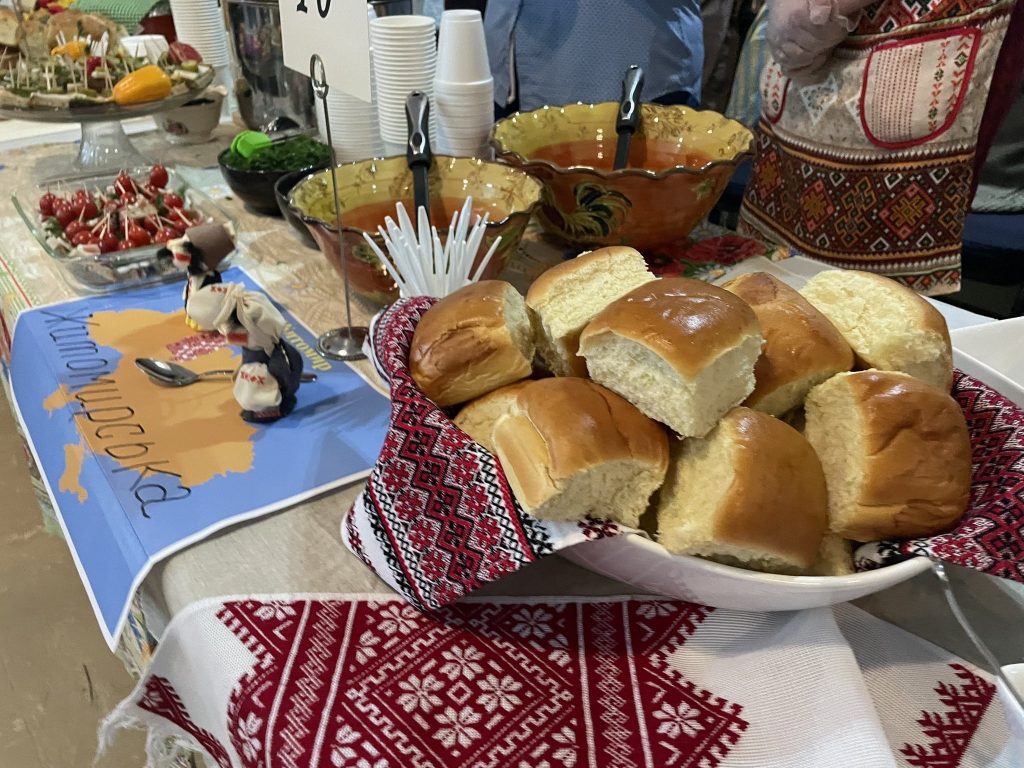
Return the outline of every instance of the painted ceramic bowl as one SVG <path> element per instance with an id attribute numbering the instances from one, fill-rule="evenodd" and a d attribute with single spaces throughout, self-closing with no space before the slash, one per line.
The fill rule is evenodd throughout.
<path id="1" fill-rule="evenodd" d="M 398 298 L 398 289 L 364 238 L 364 233 L 370 234 L 383 252 L 384 244 L 377 231 L 387 217 L 396 218 L 396 203 L 403 202 L 411 215 L 413 207 L 412 172 L 408 169 L 405 156 L 340 165 L 336 169 L 342 221 L 342 249 L 338 244 L 330 174 L 326 170 L 308 177 L 295 186 L 289 194 L 289 203 L 309 229 L 320 249 L 340 274 L 344 257 L 347 261 L 350 283 L 359 294 L 377 303 L 388 303 Z M 453 214 L 461 209 L 468 195 L 473 198 L 473 210 L 477 215 L 489 214 L 489 221 L 477 258 L 482 258 L 499 235 L 502 240 L 483 277 L 490 278 L 499 274 L 516 248 L 534 210 L 540 201 L 542 185 L 524 172 L 507 165 L 474 159 L 435 156 L 429 175 L 430 215 L 443 243 Z"/>
<path id="2" fill-rule="evenodd" d="M 632 140 L 628 168 L 611 171 L 618 139 L 615 130 L 618 102 L 543 108 L 513 115 L 498 122 L 492 132 L 492 145 L 499 160 L 527 171 L 544 183 L 543 198 L 538 214 L 544 228 L 561 239 L 580 246 L 627 245 L 643 250 L 683 239 L 716 205 L 737 165 L 750 153 L 753 135 L 746 127 L 715 112 L 694 110 L 683 106 L 642 105 L 641 125 Z"/>

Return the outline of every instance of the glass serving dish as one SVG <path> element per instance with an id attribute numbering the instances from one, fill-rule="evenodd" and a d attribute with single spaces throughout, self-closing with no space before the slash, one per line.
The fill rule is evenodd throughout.
<path id="1" fill-rule="evenodd" d="M 206 73 L 186 92 L 171 95 L 161 100 L 123 106 L 112 102 L 100 103 L 77 103 L 73 106 L 57 108 L 35 106 L 31 107 L 0 106 L 0 117 L 50 123 L 81 124 L 81 135 L 77 155 L 67 158 L 47 172 L 47 180 L 88 177 L 111 169 L 142 164 L 147 160 L 134 146 L 125 133 L 121 124 L 122 120 L 145 117 L 177 108 L 201 96 L 204 90 L 214 81 L 215 73 L 212 69 Z"/>
<path id="2" fill-rule="evenodd" d="M 157 254 L 164 245 L 156 243 L 123 251 L 115 251 L 95 255 L 75 254 L 56 242 L 45 229 L 38 208 L 38 198 L 48 190 L 63 194 L 69 193 L 83 186 L 88 189 L 105 189 L 112 184 L 120 171 L 110 171 L 76 180 L 66 185 L 50 182 L 43 182 L 26 186 L 12 192 L 12 203 L 32 234 L 49 256 L 59 263 L 70 282 L 79 289 L 88 293 L 102 293 L 180 279 L 184 273 L 173 264 L 171 257 Z M 212 221 L 226 224 L 233 235 L 237 232 L 236 222 L 209 197 L 196 188 L 189 185 L 180 176 L 169 169 L 169 178 L 165 189 L 182 194 L 186 208 L 202 214 L 204 222 Z M 145 177 L 150 166 L 123 169 L 135 178 Z"/>

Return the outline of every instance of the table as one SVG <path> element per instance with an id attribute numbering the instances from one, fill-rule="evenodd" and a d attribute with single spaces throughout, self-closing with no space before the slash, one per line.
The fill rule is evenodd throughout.
<path id="1" fill-rule="evenodd" d="M 380 593 L 386 586 L 338 541 L 339 519 L 361 489 L 356 485 L 257 521 L 232 527 L 175 555 L 156 567 L 139 591 L 118 651 L 129 670 L 138 675 L 146 666 L 168 620 L 190 604 L 208 597 L 237 594 L 316 593 Z M 154 134 L 138 138 L 139 147 L 163 158 L 166 163 L 193 166 L 182 171 L 189 181 L 208 190 L 238 220 L 245 255 L 240 261 L 267 289 L 317 333 L 338 325 L 341 315 L 341 282 L 320 254 L 299 244 L 281 220 L 251 215 L 219 185 L 214 157 L 233 132 L 226 126 L 218 130 L 215 142 L 197 147 L 168 147 Z M 0 201 L 0 305 L 8 328 L 19 311 L 29 306 L 72 298 L 77 295 L 27 232 L 6 198 Z M 984 662 L 954 621 L 929 573 L 886 592 L 858 601 L 860 607 L 983 667 Z M 977 611 L 973 618 L 1003 664 L 1020 660 L 1015 642 L 1024 628 L 1024 601 L 1002 584 L 973 581 L 960 587 L 971 592 Z M 637 591 L 552 557 L 480 591 L 480 596 L 545 594 L 552 583 L 572 585 L 571 594 L 603 596 Z M 50 146 L 20 149 L 6 155 L 0 181 L 19 176 L 34 164 L 63 149 Z M 531 248 L 511 279 L 526 285 L 546 264 Z M 356 320 L 364 322 L 376 308 L 358 298 L 352 305 Z M 984 320 L 968 313 L 958 318 L 969 325 Z"/>

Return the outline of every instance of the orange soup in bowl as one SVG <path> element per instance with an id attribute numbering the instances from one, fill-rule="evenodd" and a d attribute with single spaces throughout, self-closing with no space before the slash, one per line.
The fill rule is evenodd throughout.
<path id="1" fill-rule="evenodd" d="M 614 136 L 606 140 L 587 139 L 553 144 L 535 149 L 529 159 L 548 161 L 560 167 L 585 166 L 601 170 L 612 171 L 618 138 Z M 709 154 L 695 149 L 681 149 L 677 142 L 645 141 L 638 135 L 631 141 L 627 167 L 658 172 L 679 166 L 700 169 L 712 160 Z"/>

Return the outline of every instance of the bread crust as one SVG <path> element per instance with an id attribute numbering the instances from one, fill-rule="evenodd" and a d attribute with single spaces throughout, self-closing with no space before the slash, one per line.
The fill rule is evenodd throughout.
<path id="1" fill-rule="evenodd" d="M 548 293 L 565 280 L 572 280 L 576 272 L 582 268 L 601 261 L 613 261 L 627 255 L 643 257 L 639 252 L 629 246 L 609 246 L 580 254 L 574 258 L 560 263 L 549 268 L 536 278 L 528 290 L 526 296 L 526 304 L 532 308 L 546 299 Z"/>
<path id="2" fill-rule="evenodd" d="M 765 338 L 764 350 L 755 365 L 755 389 L 743 404 L 755 408 L 780 389 L 803 380 L 808 382 L 802 393 L 807 393 L 814 380 L 820 381 L 838 372 L 851 370 L 854 363 L 853 351 L 842 335 L 825 315 L 816 309 L 794 289 L 766 272 L 742 274 L 722 287 L 746 301 L 753 309 Z M 802 396 L 780 408 L 772 408 L 768 412 L 779 415 L 801 404 Z"/>
<path id="3" fill-rule="evenodd" d="M 589 380 L 572 377 L 560 377 L 528 382 L 518 394 L 510 412 L 498 422 L 493 433 L 496 452 L 519 500 L 529 510 L 533 510 L 558 493 L 563 482 L 575 474 L 609 461 L 630 460 L 645 462 L 663 476 L 668 467 L 668 439 L 665 430 L 620 396 Z"/>
<path id="4" fill-rule="evenodd" d="M 586 327 L 580 337 L 581 350 L 586 348 L 587 340 L 602 334 L 615 334 L 647 347 L 664 360 L 681 376 L 691 379 L 724 352 L 740 344 L 746 337 L 759 333 L 759 324 L 751 307 L 737 296 L 721 288 L 688 278 L 667 278 L 648 283 L 629 292 L 599 313 Z"/>
<path id="5" fill-rule="evenodd" d="M 785 423 L 767 414 L 744 407 L 737 407 L 730 411 L 705 440 L 728 440 L 732 442 L 733 480 L 713 514 L 712 535 L 715 544 L 740 548 L 785 562 L 794 570 L 809 569 L 815 564 L 827 526 L 827 493 L 824 473 L 816 452 L 801 434 Z M 662 504 L 672 504 L 663 491 Z M 681 487 L 675 492 L 686 495 L 688 489 Z"/>
<path id="6" fill-rule="evenodd" d="M 510 330 L 505 315 L 506 300 L 523 301 L 511 284 L 494 280 L 471 284 L 440 300 L 423 315 L 414 333 L 409 357 L 411 375 L 423 392 L 440 406 L 445 407 L 470 400 L 531 375 L 533 348 L 521 349 Z"/>
<path id="7" fill-rule="evenodd" d="M 848 539 L 861 542 L 890 539 L 930 536 L 949 530 L 963 515 L 969 503 L 972 472 L 972 454 L 968 430 L 962 411 L 954 399 L 938 389 L 907 374 L 869 370 L 846 375 L 823 386 L 848 386 L 860 417 L 864 453 L 862 457 L 851 456 L 849 461 L 863 461 L 863 480 L 854 509 L 832 511 L 832 530 Z M 809 422 L 823 418 L 816 412 L 808 412 L 808 433 L 827 432 L 827 414 L 823 424 L 816 425 Z"/>

